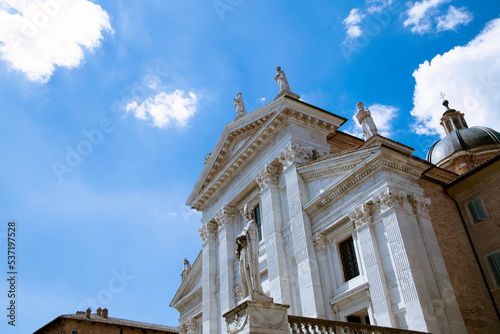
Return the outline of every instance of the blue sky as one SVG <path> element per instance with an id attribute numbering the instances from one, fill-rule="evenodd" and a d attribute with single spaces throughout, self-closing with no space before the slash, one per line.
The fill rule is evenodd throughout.
<path id="1" fill-rule="evenodd" d="M 168 306 L 180 283 L 184 256 L 193 262 L 201 247 L 198 231 L 200 215 L 183 205 L 203 168 L 204 155 L 211 152 L 222 129 L 236 117 L 232 99 L 241 91 L 248 112 L 272 100 L 280 90 L 273 79 L 279 64 L 286 73 L 292 90 L 306 101 L 351 120 L 340 129 L 360 136 L 360 129 L 352 118 L 359 100 L 369 107 L 382 134 L 415 148 L 417 156 L 424 158 L 429 147 L 444 134 L 438 123 L 444 108 L 439 93 L 443 91 L 453 107 L 465 112 L 469 126 L 484 125 L 500 130 L 499 112 L 500 62 L 500 2 L 446 0 L 400 1 L 392 0 L 340 1 L 256 1 L 240 0 L 174 1 L 0 0 L 0 147 L 3 154 L 0 169 L 0 246 L 5 258 L 7 222 L 14 219 L 18 226 L 18 315 L 16 327 L 8 326 L 3 314 L 0 329 L 2 333 L 30 333 L 58 316 L 96 305 L 109 308 L 109 316 L 176 326 L 179 313 Z M 7 306 L 6 281 L 2 278 L 0 303 Z"/>

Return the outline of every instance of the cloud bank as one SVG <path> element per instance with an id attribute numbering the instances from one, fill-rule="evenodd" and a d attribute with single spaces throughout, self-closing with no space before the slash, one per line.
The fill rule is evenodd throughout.
<path id="1" fill-rule="evenodd" d="M 445 93 L 446 97 L 450 102 L 450 107 L 464 112 L 469 126 L 484 125 L 500 131 L 499 109 L 500 105 L 500 49 L 500 19 L 496 19 L 489 22 L 484 29 L 474 39 L 464 46 L 457 46 L 442 55 L 436 55 L 430 62 L 426 61 L 415 70 L 413 74 L 416 82 L 414 93 L 414 107 L 411 113 L 417 120 L 413 130 L 417 133 L 430 135 L 435 134 L 445 135 L 444 129 L 439 125 L 440 118 L 445 110 L 441 103 L 439 95 L 441 91 Z"/>
<path id="2" fill-rule="evenodd" d="M 112 32 L 108 14 L 98 5 L 86 0 L 0 0 L 0 58 L 6 62 L 10 68 L 23 72 L 29 80 L 41 83 L 48 82 L 56 67 L 74 68 L 81 64 L 84 59 L 85 52 L 91 52 L 99 46 L 105 31 Z"/>

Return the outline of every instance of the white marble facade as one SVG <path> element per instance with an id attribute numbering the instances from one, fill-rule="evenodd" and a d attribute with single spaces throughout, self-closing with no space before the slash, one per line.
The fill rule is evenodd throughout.
<path id="1" fill-rule="evenodd" d="M 428 213 L 429 200 L 422 197 L 423 191 L 416 182 L 428 165 L 411 156 L 412 149 L 378 135 L 374 136 L 349 153 L 330 155 L 332 143 L 327 143 L 327 135 L 337 130 L 347 119 L 302 102 L 296 96 L 285 94 L 280 95 L 272 102 L 237 119 L 226 126 L 188 200 L 187 204 L 203 213 L 200 231 L 202 250 L 171 303 L 180 313 L 181 333 L 226 333 L 226 325 L 221 315 L 238 305 L 238 265 L 235 255 L 235 238 L 244 226 L 243 206 L 247 203 L 260 209 L 262 234 L 259 258 L 263 290 L 277 303 L 289 305 L 288 314 L 348 321 L 347 317 L 358 317 L 364 323 L 438 333 L 466 333 L 465 328 Z M 344 271 L 340 243 L 350 237 L 353 241 L 358 274 L 346 281 Z"/>

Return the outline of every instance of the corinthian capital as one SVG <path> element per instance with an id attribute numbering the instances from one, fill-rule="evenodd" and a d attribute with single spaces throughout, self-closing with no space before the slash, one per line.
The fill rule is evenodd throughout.
<path id="1" fill-rule="evenodd" d="M 219 227 L 223 225 L 224 224 L 231 223 L 233 218 L 233 216 L 234 208 L 229 206 L 223 205 L 217 212 L 215 216 L 215 219 Z"/>
<path id="2" fill-rule="evenodd" d="M 408 197 L 410 204 L 411 204 L 415 214 L 429 216 L 429 207 L 431 203 L 430 199 L 414 194 L 409 194 Z"/>
<path id="3" fill-rule="evenodd" d="M 216 224 L 212 222 L 207 222 L 198 230 L 199 232 L 200 238 L 202 238 L 203 242 L 210 238 L 211 239 L 215 238 L 215 235 L 217 231 L 217 224 Z"/>
<path id="4" fill-rule="evenodd" d="M 326 239 L 324 235 L 319 233 L 316 233 L 313 237 L 313 241 L 314 247 L 316 252 L 325 251 L 326 249 Z"/>
<path id="5" fill-rule="evenodd" d="M 294 142 L 289 142 L 281 151 L 278 156 L 279 162 L 283 165 L 285 169 L 292 165 L 294 163 L 304 163 L 324 156 L 328 153 L 319 149 L 311 147 L 304 147 Z"/>
<path id="6" fill-rule="evenodd" d="M 403 202 L 407 195 L 405 191 L 392 188 L 388 186 L 386 190 L 379 194 L 379 200 L 381 204 L 382 211 L 388 210 L 392 208 L 400 208 L 403 206 Z"/>
<path id="7" fill-rule="evenodd" d="M 372 217 L 372 212 L 371 205 L 367 203 L 366 202 L 349 213 L 349 217 L 354 223 L 356 228 L 363 226 L 368 223 L 372 223 L 373 218 Z"/>
<path id="8" fill-rule="evenodd" d="M 262 192 L 268 185 L 272 184 L 276 184 L 277 180 L 277 173 L 278 169 L 277 167 L 270 164 L 266 164 L 263 168 L 260 169 L 255 179 L 259 186 Z"/>

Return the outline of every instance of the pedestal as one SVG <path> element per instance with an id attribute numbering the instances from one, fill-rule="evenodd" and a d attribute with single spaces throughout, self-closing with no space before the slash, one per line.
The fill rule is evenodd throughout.
<path id="1" fill-rule="evenodd" d="M 223 315 L 225 319 L 228 334 L 245 334 L 249 333 L 282 334 L 290 334 L 290 329 L 288 323 L 288 318 L 287 311 L 289 305 L 276 304 L 271 301 L 261 300 L 257 298 L 243 300 L 234 308 Z"/>

